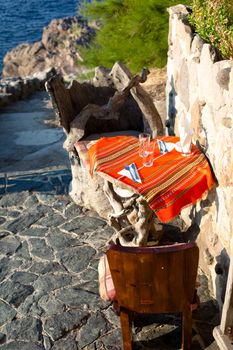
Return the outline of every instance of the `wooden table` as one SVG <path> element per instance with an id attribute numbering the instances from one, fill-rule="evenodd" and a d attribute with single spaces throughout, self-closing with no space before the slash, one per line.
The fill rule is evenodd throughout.
<path id="1" fill-rule="evenodd" d="M 109 223 L 116 229 L 116 234 L 114 238 L 114 242 L 118 241 L 123 245 L 146 245 L 149 233 L 153 230 L 154 215 L 158 216 L 161 222 L 168 222 L 175 218 L 179 214 L 182 209 L 188 205 L 193 204 L 207 191 L 214 185 L 214 179 L 209 164 L 204 154 L 193 145 L 192 148 L 192 154 L 188 157 L 184 157 L 174 148 L 171 152 L 161 155 L 156 139 L 155 144 L 154 159 L 153 166 L 148 168 L 144 167 L 138 153 L 138 141 L 137 137 L 123 136 L 109 138 L 102 138 L 89 149 L 90 165 L 91 172 L 96 172 L 101 176 L 105 178 L 104 190 L 114 210 L 109 216 Z M 134 163 L 138 170 L 143 183 L 139 184 L 126 177 L 118 174 L 126 164 Z M 159 138 L 166 142 L 170 142 L 175 143 L 179 141 L 178 137 L 163 136 Z M 129 190 L 129 196 L 126 200 L 122 194 L 118 187 Z"/>

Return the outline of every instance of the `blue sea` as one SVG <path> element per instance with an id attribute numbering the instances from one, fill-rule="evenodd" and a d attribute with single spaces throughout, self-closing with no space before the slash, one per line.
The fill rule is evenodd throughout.
<path id="1" fill-rule="evenodd" d="M 68 16 L 73 16 L 77 14 L 79 0 L 0 0 L 0 76 L 2 71 L 2 64 L 4 55 L 11 49 L 23 42 L 27 42 L 31 43 L 40 40 L 42 35 L 43 27 L 47 26 L 52 19 L 61 18 Z"/>

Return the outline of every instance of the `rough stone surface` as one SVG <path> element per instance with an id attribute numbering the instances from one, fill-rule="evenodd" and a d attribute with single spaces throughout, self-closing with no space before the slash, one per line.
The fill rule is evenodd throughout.
<path id="1" fill-rule="evenodd" d="M 112 229 L 107 226 L 104 220 L 99 218 L 93 213 L 73 204 L 67 194 L 65 187 L 62 183 L 65 194 L 57 194 L 55 186 L 52 193 L 38 191 L 38 187 L 32 192 L 26 191 L 8 194 L 6 182 L 6 194 L 0 196 L 0 212 L 5 221 L 0 224 L 0 232 L 6 233 L 5 227 L 10 227 L 12 231 L 7 231 L 7 235 L 3 234 L 1 240 L 12 238 L 9 242 L 18 243 L 9 250 L 1 250 L 0 263 L 0 350 L 75 350 L 83 348 L 88 350 L 114 349 L 121 350 L 121 336 L 119 319 L 112 311 L 111 303 L 100 299 L 98 289 L 98 274 L 97 270 L 100 253 L 106 250 L 106 242 L 112 234 Z M 137 335 L 136 347 L 147 343 L 155 347 L 159 344 L 161 348 L 171 350 L 177 347 L 180 337 L 180 322 L 176 321 L 178 329 L 176 345 L 168 333 L 174 328 L 174 315 L 170 318 L 161 318 L 159 325 L 147 321 L 145 325 Z M 219 323 L 217 306 L 209 296 L 205 279 L 200 290 L 202 303 L 200 309 L 194 319 L 195 329 L 208 346 L 213 340 L 211 331 L 215 325 Z M 37 173 L 37 179 L 45 188 L 50 179 L 55 177 L 62 178 L 62 170 L 56 170 L 45 173 Z M 30 216 L 30 227 L 22 229 L 21 221 L 11 217 L 9 213 L 16 211 L 20 213 L 19 218 L 23 217 L 28 227 L 29 220 L 24 217 L 32 208 L 40 216 L 40 225 L 38 225 L 38 216 Z M 49 224 L 49 217 L 53 223 L 57 214 L 64 219 L 57 222 L 57 228 Z M 202 350 L 201 343 L 195 340 L 195 349 Z M 155 340 L 161 336 L 166 340 L 162 345 Z M 0 180 L 4 183 L 5 177 L 0 176 Z M 167 321 L 171 326 L 163 326 Z M 204 326 L 208 331 L 203 331 Z"/>
<path id="2" fill-rule="evenodd" d="M 77 47 L 85 45 L 88 43 L 95 33 L 96 26 L 87 24 L 87 21 L 79 16 L 61 19 L 53 19 L 48 26 L 44 28 L 41 41 L 36 42 L 31 44 L 27 43 L 22 43 L 15 48 L 8 52 L 4 58 L 2 74 L 4 78 L 9 77 L 26 77 L 33 74 L 42 72 L 46 70 L 55 67 L 61 74 L 67 75 L 84 71 L 76 62 L 82 60 L 77 51 Z M 10 91 L 15 87 L 13 85 Z M 8 89 L 5 93 L 9 91 Z"/>
<path id="3" fill-rule="evenodd" d="M 179 117 L 184 107 L 187 116 L 191 114 L 191 127 L 194 131 L 193 142 L 205 152 L 209 160 L 217 180 L 218 186 L 210 191 L 207 198 L 204 198 L 191 208 L 183 209 L 181 216 L 187 225 L 200 227 L 196 236 L 200 249 L 200 267 L 209 277 L 209 285 L 212 293 L 217 299 L 221 307 L 223 301 L 222 290 L 226 284 L 229 262 L 229 258 L 232 254 L 230 247 L 233 229 L 232 201 L 233 195 L 233 106 L 232 102 L 233 94 L 233 60 L 221 60 L 217 51 L 213 46 L 205 43 L 196 35 L 192 33 L 192 39 L 190 44 L 190 36 L 183 36 L 184 32 L 187 28 L 187 9 L 180 5 L 169 9 L 170 16 L 169 39 L 169 53 L 167 68 L 167 95 L 169 120 L 172 127 L 169 131 L 178 134 Z M 218 262 L 223 270 L 221 283 L 216 286 L 216 282 L 219 278 L 216 273 L 215 267 Z M 191 44 L 191 50 L 186 50 Z"/>

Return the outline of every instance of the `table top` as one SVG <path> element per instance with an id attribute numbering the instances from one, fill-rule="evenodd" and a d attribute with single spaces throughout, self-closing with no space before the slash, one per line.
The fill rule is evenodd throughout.
<path id="1" fill-rule="evenodd" d="M 197 200 L 202 198 L 203 194 L 213 186 L 214 180 L 208 161 L 204 154 L 196 147 L 192 144 L 192 154 L 186 158 L 182 154 L 174 149 L 166 154 L 161 155 L 156 139 L 154 140 L 155 144 L 153 167 L 144 167 L 142 163 L 142 158 L 138 155 L 139 145 L 138 138 L 130 136 L 117 136 L 109 138 L 102 138 L 89 148 L 90 166 L 90 170 L 104 174 L 109 178 L 113 179 L 119 183 L 125 184 L 144 197 L 154 212 L 162 222 L 168 222 L 177 216 L 183 208 L 190 204 L 194 204 Z M 142 183 L 134 182 L 127 177 L 118 174 L 125 166 L 132 163 L 136 164 Z M 175 143 L 179 141 L 179 137 L 169 136 L 162 136 L 157 138 L 167 142 Z"/>

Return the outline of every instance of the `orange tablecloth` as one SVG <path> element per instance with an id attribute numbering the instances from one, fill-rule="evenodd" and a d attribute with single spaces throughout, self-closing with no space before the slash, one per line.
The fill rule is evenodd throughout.
<path id="1" fill-rule="evenodd" d="M 142 159 L 138 154 L 138 140 L 136 137 L 124 136 L 118 136 L 114 137 L 101 139 L 89 149 L 90 165 L 91 173 L 94 171 L 106 173 L 113 178 L 135 188 L 146 200 L 162 222 L 167 222 L 171 220 L 180 213 L 181 209 L 190 204 L 194 203 L 201 198 L 204 192 L 210 189 L 214 181 L 208 162 L 204 154 L 192 144 L 192 155 L 188 157 L 184 157 L 178 152 L 175 149 L 165 155 L 161 155 L 156 141 L 154 156 L 154 162 L 152 167 L 143 167 Z M 125 165 L 135 163 L 142 181 L 142 183 L 136 183 L 124 176 L 119 175 L 118 172 L 123 169 Z M 178 137 L 168 136 L 158 137 L 164 141 L 176 143 L 179 139 Z"/>

